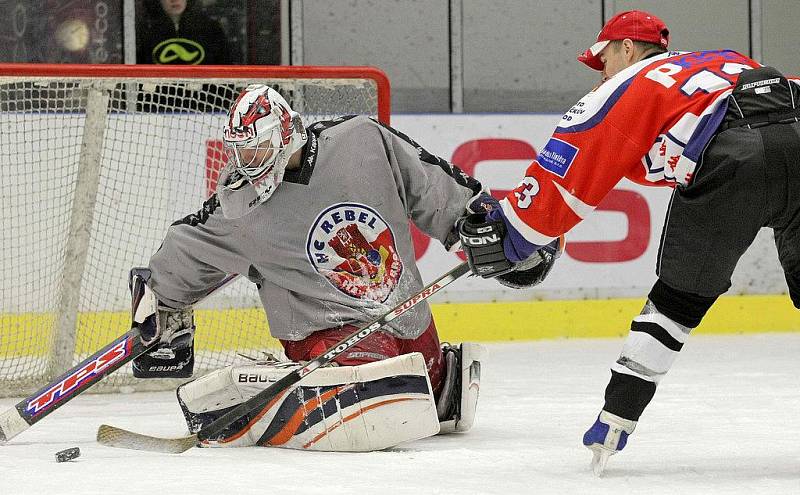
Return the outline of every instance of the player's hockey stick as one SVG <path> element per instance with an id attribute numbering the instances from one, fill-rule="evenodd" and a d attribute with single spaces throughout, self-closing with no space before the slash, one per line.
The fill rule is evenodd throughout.
<path id="1" fill-rule="evenodd" d="M 182 453 L 209 439 L 217 436 L 230 425 L 245 416 L 254 416 L 267 407 L 271 400 L 315 370 L 337 358 L 347 350 L 407 311 L 470 271 L 466 262 L 459 265 L 392 309 L 381 317 L 362 327 L 318 357 L 310 361 L 303 367 L 289 373 L 273 384 L 204 427 L 194 434 L 177 438 L 163 438 L 144 435 L 108 425 L 100 425 L 97 434 L 97 442 L 106 446 L 166 453 Z"/>
<path id="2" fill-rule="evenodd" d="M 148 346 L 143 346 L 138 329 L 133 328 L 55 379 L 30 396 L 0 414 L 0 443 L 5 443 L 30 427 L 98 382 L 106 376 L 143 354 L 158 346 L 158 340 Z M 215 292 L 239 276 L 234 274 L 228 276 L 208 294 Z"/>

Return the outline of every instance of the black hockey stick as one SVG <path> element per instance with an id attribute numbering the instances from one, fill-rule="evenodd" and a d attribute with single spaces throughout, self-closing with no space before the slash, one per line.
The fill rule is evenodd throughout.
<path id="1" fill-rule="evenodd" d="M 138 328 L 129 331 L 61 375 L 30 396 L 19 402 L 13 407 L 0 414 L 0 442 L 6 442 L 27 429 L 120 367 L 158 345 L 157 341 L 147 347 L 142 344 Z"/>
<path id="2" fill-rule="evenodd" d="M 329 349 L 325 353 L 310 361 L 303 367 L 289 373 L 276 382 L 207 425 L 194 434 L 177 438 L 163 438 L 144 435 L 108 425 L 100 425 L 97 434 L 97 442 L 106 446 L 166 453 L 182 453 L 204 441 L 217 436 L 230 425 L 245 416 L 256 415 L 270 404 L 273 399 L 314 371 L 335 359 L 347 350 L 407 311 L 470 271 L 469 266 L 464 262 L 436 280 L 382 316 L 356 331 Z"/>
<path id="3" fill-rule="evenodd" d="M 30 396 L 0 414 L 0 443 L 6 442 L 24 431 L 104 378 L 124 365 L 156 347 L 160 343 L 156 341 L 146 347 L 142 342 L 141 336 L 137 328 L 133 328 L 55 379 Z M 209 293 L 213 293 L 226 285 L 239 275 L 234 274 L 228 276 Z"/>

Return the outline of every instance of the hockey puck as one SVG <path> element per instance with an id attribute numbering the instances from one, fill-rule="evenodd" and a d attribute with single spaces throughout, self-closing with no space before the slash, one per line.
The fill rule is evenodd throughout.
<path id="1" fill-rule="evenodd" d="M 56 460 L 58 462 L 64 462 L 72 460 L 78 458 L 80 455 L 80 450 L 77 446 L 60 451 L 55 454 Z"/>

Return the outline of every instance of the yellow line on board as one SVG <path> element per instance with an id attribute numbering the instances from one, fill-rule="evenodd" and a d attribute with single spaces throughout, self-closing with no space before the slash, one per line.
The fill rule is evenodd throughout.
<path id="1" fill-rule="evenodd" d="M 508 302 L 433 305 L 433 312 L 442 341 L 496 341 L 577 338 L 620 337 L 627 335 L 632 318 L 638 314 L 646 301 L 642 299 L 630 299 Z M 800 311 L 794 307 L 787 296 L 751 296 L 723 296 L 714 305 L 695 332 L 703 334 L 722 334 L 800 331 Z"/>
<path id="2" fill-rule="evenodd" d="M 269 335 L 265 314 L 261 308 L 246 308 L 223 310 L 195 310 L 195 323 L 197 327 L 196 350 L 212 351 L 279 348 L 280 344 Z M 19 356 L 31 356 L 46 357 L 50 353 L 52 333 L 54 319 L 52 314 L 25 313 L 0 315 L 0 359 Z M 80 355 L 91 354 L 127 331 L 130 327 L 130 313 L 126 311 L 120 312 L 92 312 L 79 314 L 76 344 L 76 352 Z"/>
<path id="3" fill-rule="evenodd" d="M 620 337 L 627 335 L 631 319 L 641 311 L 643 299 L 630 299 L 470 303 L 434 304 L 432 309 L 441 340 L 453 342 L 468 341 L 503 341 L 572 338 Z M 720 298 L 695 332 L 709 334 L 738 333 L 787 332 L 800 331 L 800 313 L 785 296 L 731 296 Z M 197 350 L 216 351 L 236 349 L 266 349 L 279 347 L 279 343 L 269 335 L 265 315 L 260 308 L 222 310 L 196 310 L 195 315 L 197 328 L 196 345 Z M 0 315 L 0 359 L 21 356 L 48 356 L 52 331 L 53 315 L 28 313 Z M 130 323 L 130 314 L 126 312 L 95 312 L 79 314 L 76 347 L 79 354 L 90 354 L 126 331 Z"/>

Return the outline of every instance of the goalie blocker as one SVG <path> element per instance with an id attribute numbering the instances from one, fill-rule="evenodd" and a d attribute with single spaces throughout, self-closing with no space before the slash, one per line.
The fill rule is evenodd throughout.
<path id="1" fill-rule="evenodd" d="M 133 318 L 132 326 L 140 331 L 145 346 L 158 342 L 157 347 L 151 352 L 142 355 L 133 360 L 133 373 L 136 378 L 188 378 L 192 376 L 194 361 L 194 334 L 195 328 L 192 308 L 178 309 L 171 308 L 160 303 L 148 285 L 151 273 L 148 268 L 132 268 L 129 277 L 129 284 L 132 298 Z"/>
<path id="2" fill-rule="evenodd" d="M 473 424 L 480 385 L 480 362 L 484 350 L 479 344 L 465 343 L 457 347 L 446 345 L 443 349 L 447 363 L 444 388 L 436 404 L 422 354 L 416 352 L 356 366 L 333 366 L 321 369 L 283 392 L 258 413 L 241 419 L 230 426 L 219 435 L 203 442 L 202 446 L 221 447 L 265 446 L 307 450 L 361 452 L 386 449 L 402 443 L 442 433 L 469 430 Z M 190 431 L 195 432 L 299 367 L 300 363 L 269 361 L 223 368 L 179 387 L 176 394 Z"/>

